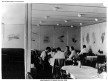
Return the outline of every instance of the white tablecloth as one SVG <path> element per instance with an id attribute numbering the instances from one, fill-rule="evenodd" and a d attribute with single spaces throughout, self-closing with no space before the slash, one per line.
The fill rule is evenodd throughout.
<path id="1" fill-rule="evenodd" d="M 87 55 L 86 60 L 92 61 L 96 61 L 97 60 L 97 56 L 88 56 Z"/>
<path id="2" fill-rule="evenodd" d="M 81 66 L 81 68 L 77 66 L 63 66 L 62 69 L 67 71 L 71 74 L 73 75 L 78 79 L 92 79 L 97 78 L 97 69 L 91 67 L 85 66 Z"/>

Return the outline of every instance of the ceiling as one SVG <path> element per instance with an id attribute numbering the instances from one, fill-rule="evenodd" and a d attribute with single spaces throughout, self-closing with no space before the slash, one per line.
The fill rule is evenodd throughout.
<path id="1" fill-rule="evenodd" d="M 92 4 L 94 3 L 88 4 L 90 3 L 85 4 L 79 3 L 80 4 L 76 3 L 78 4 L 74 3 L 70 4 L 71 3 L 67 4 L 68 3 L 64 4 L 55 4 L 47 3 L 49 4 L 45 3 L 32 3 L 32 26 L 61 26 L 66 27 L 81 26 L 81 27 L 95 24 L 99 23 L 106 22 L 106 7 L 102 6 L 104 5 L 99 3 L 94 4 L 96 3 Z"/>

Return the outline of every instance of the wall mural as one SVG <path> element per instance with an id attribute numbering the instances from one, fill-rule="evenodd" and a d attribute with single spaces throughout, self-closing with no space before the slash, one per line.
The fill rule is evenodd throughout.
<path id="1" fill-rule="evenodd" d="M 38 33 L 32 32 L 32 34 L 38 35 Z"/>
<path id="2" fill-rule="evenodd" d="M 74 38 L 72 38 L 72 42 L 75 43 L 78 41 Z"/>
<path id="3" fill-rule="evenodd" d="M 83 39 L 83 44 L 84 42 L 84 35 L 82 41 Z"/>
<path id="4" fill-rule="evenodd" d="M 58 37 L 59 41 L 63 43 L 64 42 L 63 37 L 64 39 L 64 35 L 62 35 Z"/>
<path id="5" fill-rule="evenodd" d="M 88 44 L 90 42 L 89 33 L 87 33 L 86 40 Z"/>
<path id="6" fill-rule="evenodd" d="M 75 34 L 72 38 L 72 42 L 75 43 L 77 42 L 76 37 L 76 36 Z"/>
<path id="7" fill-rule="evenodd" d="M 33 37 L 35 37 L 39 34 L 38 33 L 32 32 L 32 39 L 30 40 L 35 41 L 35 38 Z M 34 36 L 34 35 L 35 35 L 36 36 Z"/>
<path id="8" fill-rule="evenodd" d="M 103 44 L 105 37 L 105 33 L 106 32 L 102 33 L 101 38 Z"/>
<path id="9" fill-rule="evenodd" d="M 94 31 L 92 34 L 93 44 L 97 43 L 96 42 L 96 39 Z"/>
<path id="10" fill-rule="evenodd" d="M 49 36 L 44 36 L 44 38 L 43 42 L 45 43 L 49 43 L 50 41 L 50 40 Z"/>
<path id="11" fill-rule="evenodd" d="M 19 34 L 15 35 L 17 34 L 12 34 L 8 35 L 8 41 L 15 39 L 20 39 Z"/>

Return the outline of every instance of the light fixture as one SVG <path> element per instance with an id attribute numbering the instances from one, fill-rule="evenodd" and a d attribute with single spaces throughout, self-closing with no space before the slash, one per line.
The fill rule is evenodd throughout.
<path id="1" fill-rule="evenodd" d="M 37 24 L 37 26 L 40 26 L 40 24 Z"/>
<path id="2" fill-rule="evenodd" d="M 58 27 L 60 24 L 57 24 Z"/>
<path id="3" fill-rule="evenodd" d="M 40 21 L 40 24 L 44 22 L 42 21 Z"/>
<path id="4" fill-rule="evenodd" d="M 69 20 L 64 20 L 65 23 L 69 22 L 67 21 Z"/>
<path id="5" fill-rule="evenodd" d="M 82 26 L 82 23 L 80 23 L 80 26 Z"/>
<path id="6" fill-rule="evenodd" d="M 98 21 L 97 17 L 96 19 L 95 17 L 95 21 Z"/>
<path id="7" fill-rule="evenodd" d="M 47 19 L 50 17 L 48 16 L 43 17 L 46 19 Z"/>
<path id="8" fill-rule="evenodd" d="M 73 25 L 71 25 L 71 28 L 73 28 Z"/>
<path id="9" fill-rule="evenodd" d="M 79 14 L 78 13 L 78 17 L 81 17 L 83 15 Z"/>
<path id="10" fill-rule="evenodd" d="M 56 11 L 61 8 L 59 7 L 54 7 L 53 10 Z"/>

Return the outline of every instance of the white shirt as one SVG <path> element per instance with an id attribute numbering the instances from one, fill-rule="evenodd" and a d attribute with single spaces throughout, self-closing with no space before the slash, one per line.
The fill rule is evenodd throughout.
<path id="1" fill-rule="evenodd" d="M 40 56 L 42 59 L 43 60 L 44 60 L 46 56 L 46 52 L 44 51 L 43 51 Z"/>
<path id="2" fill-rule="evenodd" d="M 70 60 L 74 55 L 77 59 L 78 56 L 75 51 L 76 50 L 72 50 L 71 53 L 71 55 L 69 57 Z"/>
<path id="3" fill-rule="evenodd" d="M 80 54 L 87 53 L 88 53 L 88 50 L 85 48 L 83 48 L 80 53 Z"/>
<path id="4" fill-rule="evenodd" d="M 53 57 L 55 53 L 56 52 L 52 52 L 52 51 L 47 54 L 50 55 L 51 55 L 52 59 Z"/>
<path id="5" fill-rule="evenodd" d="M 65 58 L 64 52 L 58 51 L 59 52 L 55 53 L 54 58 L 56 59 Z"/>
<path id="6" fill-rule="evenodd" d="M 53 66 L 54 66 L 55 59 L 63 59 L 61 58 L 65 59 L 65 57 L 64 52 L 58 51 L 59 52 L 55 53 L 54 57 L 49 60 L 50 65 Z"/>

